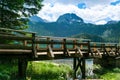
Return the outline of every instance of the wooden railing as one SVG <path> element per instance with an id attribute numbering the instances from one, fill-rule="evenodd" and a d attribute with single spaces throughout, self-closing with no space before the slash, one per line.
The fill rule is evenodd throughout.
<path id="1" fill-rule="evenodd" d="M 34 47 L 35 37 L 35 33 L 22 31 L 9 29 L 0 28 L 0 55 L 22 55 L 27 54 L 25 55 L 30 54 L 36 54 L 34 53 L 35 45 Z M 27 42 L 30 41 L 33 43 L 30 45 L 28 45 Z"/>
<path id="2" fill-rule="evenodd" d="M 83 55 L 83 53 L 86 53 L 87 55 L 88 51 L 88 41 L 90 40 L 82 40 L 74 38 L 64 38 L 66 37 L 62 38 L 58 37 L 57 38 L 55 37 L 36 37 L 36 41 L 37 53 L 38 57 L 42 56 L 43 55 L 49 56 L 49 58 L 56 59 L 64 58 L 77 57 L 82 57 Z M 84 52 L 82 52 L 83 50 Z"/>
<path id="3" fill-rule="evenodd" d="M 4 43 L 0 42 L 0 54 L 5 55 L 9 55 L 7 54 L 14 55 L 18 55 L 18 57 L 21 53 L 21 55 L 25 54 L 26 55 L 30 55 L 34 58 L 46 59 L 52 59 L 63 58 L 80 57 L 97 57 L 101 58 L 103 56 L 101 55 L 112 56 L 119 56 L 120 54 L 120 47 L 116 44 L 118 43 L 102 43 L 92 42 L 88 39 L 71 38 L 63 37 L 54 37 L 44 36 L 40 37 L 36 36 L 36 34 L 32 32 L 28 32 L 16 30 L 0 28 L 0 38 L 2 42 Z"/>

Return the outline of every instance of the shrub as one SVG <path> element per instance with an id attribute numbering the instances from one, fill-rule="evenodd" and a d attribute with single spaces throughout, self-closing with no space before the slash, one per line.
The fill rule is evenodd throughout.
<path id="1" fill-rule="evenodd" d="M 27 76 L 29 77 L 26 77 L 30 80 L 34 80 L 32 79 L 37 80 L 65 80 L 67 74 L 70 74 L 72 71 L 70 67 L 66 65 L 62 65 L 61 63 L 61 65 L 49 62 L 29 62 L 27 70 Z"/>

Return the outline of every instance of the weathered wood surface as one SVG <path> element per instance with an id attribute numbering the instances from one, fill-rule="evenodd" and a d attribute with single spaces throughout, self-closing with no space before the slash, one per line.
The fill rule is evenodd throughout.
<path id="1" fill-rule="evenodd" d="M 5 29 L 0 29 L 0 39 L 4 40 L 8 40 L 11 41 L 6 44 L 7 43 L 0 43 L 0 54 L 6 54 L 6 55 L 10 53 L 11 54 L 15 54 L 19 53 L 24 54 L 30 54 L 34 58 L 38 58 L 42 55 L 47 56 L 47 58 L 56 59 L 56 54 L 58 59 L 59 54 L 61 56 L 62 54 L 63 58 L 80 57 L 93 57 L 102 58 L 103 55 L 110 56 L 119 56 L 120 54 L 120 47 L 115 43 L 103 43 L 89 42 L 91 41 L 86 39 L 86 40 L 75 38 L 57 37 L 53 37 L 47 36 L 39 37 L 35 35 L 35 33 L 26 32 L 17 30 Z M 8 32 L 10 33 L 3 32 L 3 30 Z M 25 35 L 28 34 L 29 36 Z"/>

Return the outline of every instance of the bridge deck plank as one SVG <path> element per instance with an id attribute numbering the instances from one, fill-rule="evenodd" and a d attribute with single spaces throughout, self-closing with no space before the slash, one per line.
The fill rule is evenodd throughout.
<path id="1" fill-rule="evenodd" d="M 18 49 L 0 49 L 0 53 L 17 53 L 15 54 L 20 53 L 32 53 L 32 50 L 28 50 Z"/>

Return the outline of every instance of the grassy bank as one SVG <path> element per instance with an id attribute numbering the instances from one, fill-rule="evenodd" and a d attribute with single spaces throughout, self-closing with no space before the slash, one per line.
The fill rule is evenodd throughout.
<path id="1" fill-rule="evenodd" d="M 28 62 L 27 73 L 27 80 L 66 80 L 67 76 L 72 76 L 73 72 L 72 74 L 72 68 L 69 66 L 65 64 L 58 64 L 51 62 L 46 61 L 44 62 Z M 100 66 L 95 66 L 94 71 L 95 75 L 94 78 L 96 79 L 111 80 L 120 80 L 120 68 L 109 69 L 105 69 Z M 17 80 L 17 63 L 0 63 L 0 80 Z"/>
<path id="2" fill-rule="evenodd" d="M 65 80 L 67 75 L 70 74 L 71 74 L 72 71 L 70 67 L 64 64 L 65 65 L 60 64 L 60 65 L 55 63 L 47 62 L 29 62 L 27 70 L 27 79 L 30 80 Z"/>
<path id="3" fill-rule="evenodd" d="M 95 68 L 94 74 L 95 72 L 95 77 L 98 78 L 105 80 L 120 80 L 120 68 L 102 68 L 101 66 L 97 66 L 97 68 Z"/>
<path id="4" fill-rule="evenodd" d="M 119 68 L 115 68 L 111 70 L 106 70 L 106 73 L 102 74 L 100 77 L 105 80 L 120 80 L 120 69 Z"/>
<path id="5" fill-rule="evenodd" d="M 51 62 L 28 62 L 27 73 L 27 80 L 66 80 L 67 76 L 72 74 L 72 68 L 71 70 L 70 66 L 63 64 L 58 64 Z M 15 63 L 10 63 L 6 62 L 8 63 L 0 63 L 0 80 L 19 80 L 17 76 L 18 75 L 17 70 L 18 72 L 17 67 L 18 69 L 17 65 L 16 61 Z"/>

